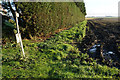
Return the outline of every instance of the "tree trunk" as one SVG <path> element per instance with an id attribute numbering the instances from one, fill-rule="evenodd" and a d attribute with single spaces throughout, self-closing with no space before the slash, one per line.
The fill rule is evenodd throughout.
<path id="1" fill-rule="evenodd" d="M 14 10 L 13 10 L 9 0 L 8 0 L 8 4 L 10 8 L 10 12 L 11 11 L 15 21 L 16 21 L 16 15 Z"/>

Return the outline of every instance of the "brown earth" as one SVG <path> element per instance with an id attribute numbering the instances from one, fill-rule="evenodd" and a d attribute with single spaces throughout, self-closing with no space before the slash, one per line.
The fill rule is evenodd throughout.
<path id="1" fill-rule="evenodd" d="M 88 50 L 95 44 L 100 44 L 101 46 L 96 50 L 97 52 L 93 55 L 90 54 L 90 57 L 95 57 L 93 58 L 99 59 L 99 62 L 104 61 L 104 63 L 109 65 L 112 66 L 119 67 L 120 69 L 120 50 L 118 48 L 119 46 L 117 45 L 120 45 L 120 21 L 119 23 L 117 18 L 98 18 L 96 19 L 89 19 L 88 22 L 87 26 L 89 26 L 89 30 L 86 37 L 83 39 L 82 43 L 79 43 L 78 46 L 81 51 L 85 53 L 87 53 L 85 52 L 89 53 Z M 111 58 L 114 63 L 111 63 L 109 58 L 109 60 L 106 59 L 108 59 L 108 55 L 107 57 L 103 56 L 103 49 L 108 50 L 106 51 L 111 51 L 115 53 L 115 55 Z"/>

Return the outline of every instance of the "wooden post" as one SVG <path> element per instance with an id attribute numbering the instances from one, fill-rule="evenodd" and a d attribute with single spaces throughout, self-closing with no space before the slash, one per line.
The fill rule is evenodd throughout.
<path id="1" fill-rule="evenodd" d="M 23 53 L 23 57 L 25 57 L 25 54 L 23 46 L 22 40 L 19 29 L 18 20 L 19 15 L 16 11 L 15 13 L 16 15 L 16 19 L 17 31 L 18 33 L 16 35 L 17 43 L 20 43 L 21 48 Z"/>

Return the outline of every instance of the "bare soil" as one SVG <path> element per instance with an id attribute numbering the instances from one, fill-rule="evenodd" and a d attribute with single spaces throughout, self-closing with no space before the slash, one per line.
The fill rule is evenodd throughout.
<path id="1" fill-rule="evenodd" d="M 83 43 L 78 44 L 79 49 L 83 52 L 85 53 L 85 52 L 89 53 L 88 51 L 92 46 L 96 44 L 100 44 L 101 46 L 97 49 L 99 50 L 95 50 L 97 51 L 96 54 L 92 55 L 90 53 L 90 57 L 93 57 L 100 60 L 98 61 L 102 63 L 103 60 L 104 62 L 104 63 L 110 66 L 114 66 L 120 68 L 120 50 L 118 48 L 119 46 L 117 45 L 120 45 L 120 21 L 119 23 L 117 18 L 98 18 L 96 19 L 90 19 L 88 20 L 88 24 L 87 24 L 89 27 L 90 28 L 87 34 L 87 35 L 82 42 Z M 108 58 L 104 57 L 103 56 L 103 49 L 108 50 L 106 51 L 111 51 L 115 53 L 115 56 L 112 57 L 112 61 L 114 62 L 109 62 L 111 61 L 106 59 Z"/>

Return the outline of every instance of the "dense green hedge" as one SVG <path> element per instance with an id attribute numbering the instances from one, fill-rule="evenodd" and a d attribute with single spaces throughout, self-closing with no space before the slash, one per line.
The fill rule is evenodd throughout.
<path id="1" fill-rule="evenodd" d="M 20 9 L 22 13 L 20 16 L 21 20 L 23 24 L 19 24 L 21 25 L 20 28 L 22 32 L 22 33 L 26 38 L 26 36 L 30 38 L 32 38 L 36 36 L 38 37 L 39 36 L 44 36 L 48 34 L 49 33 L 53 33 L 55 30 L 63 28 L 67 28 L 74 25 L 79 22 L 83 21 L 85 18 L 85 13 L 83 9 L 86 9 L 81 7 L 84 6 L 83 3 L 80 2 L 79 4 L 83 5 L 81 6 L 77 7 L 76 3 L 70 2 L 50 2 L 52 3 L 48 2 L 19 2 L 21 3 L 16 3 L 18 7 L 18 9 Z"/>
<path id="2" fill-rule="evenodd" d="M 16 37 L 15 39 L 14 29 L 16 29 L 14 24 L 16 23 L 8 17 L 6 16 L 2 16 L 2 41 L 3 39 L 2 43 L 4 44 L 6 42 L 10 42 L 15 41 Z"/>
<path id="3" fill-rule="evenodd" d="M 83 2 L 75 2 L 78 8 L 79 7 L 81 11 L 84 15 L 88 14 L 86 12 L 85 3 Z"/>

